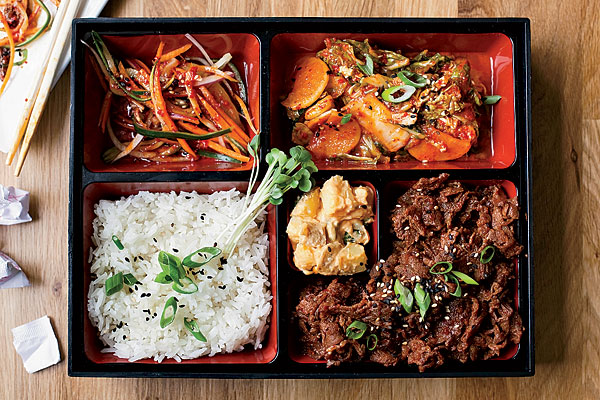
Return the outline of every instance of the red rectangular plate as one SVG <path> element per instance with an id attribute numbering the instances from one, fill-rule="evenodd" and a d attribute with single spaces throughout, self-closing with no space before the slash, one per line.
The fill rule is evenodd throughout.
<path id="1" fill-rule="evenodd" d="M 85 70 L 84 131 L 75 134 L 83 134 L 84 138 L 83 154 L 85 167 L 94 172 L 155 172 L 178 171 L 218 171 L 223 170 L 234 171 L 249 170 L 252 163 L 234 164 L 203 157 L 196 161 L 169 163 L 159 163 L 126 157 L 113 164 L 104 163 L 101 156 L 104 151 L 113 146 L 107 134 L 101 133 L 98 124 L 104 93 L 89 57 L 85 57 Z M 210 57 L 219 58 L 228 52 L 233 56 L 232 61 L 241 74 L 248 93 L 249 110 L 255 122 L 260 121 L 260 43 L 256 35 L 245 33 L 224 33 L 222 34 L 196 34 L 192 35 L 206 50 Z M 122 60 L 126 57 L 140 59 L 151 66 L 161 40 L 165 43 L 165 53 L 191 42 L 183 35 L 158 35 L 120 36 L 102 35 L 103 40 L 115 58 Z M 192 47 L 185 55 L 203 57 L 197 48 Z"/>
<path id="2" fill-rule="evenodd" d="M 247 190 L 247 182 L 155 182 L 133 183 L 120 182 L 118 183 L 93 183 L 84 188 L 83 199 L 83 233 L 82 244 L 84 251 L 84 262 L 82 266 L 84 278 L 84 285 L 80 290 L 84 293 L 83 297 L 87 302 L 87 293 L 91 281 L 89 260 L 90 249 L 93 245 L 91 241 L 93 230 L 92 223 L 94 219 L 94 205 L 101 200 L 115 200 L 125 196 L 136 194 L 141 191 L 160 192 L 188 192 L 195 191 L 202 194 L 206 194 L 236 188 L 242 192 Z M 195 359 L 178 362 L 172 359 L 165 359 L 161 364 L 265 364 L 274 360 L 278 352 L 277 333 L 277 318 L 276 247 L 272 245 L 269 248 L 269 272 L 270 288 L 273 298 L 271 302 L 272 308 L 269 324 L 269 328 L 261 349 L 255 350 L 251 349 L 228 354 L 219 354 L 212 357 L 207 356 Z M 109 363 L 131 363 L 125 359 L 119 358 L 110 353 L 101 353 L 103 345 L 99 339 L 97 330 L 86 316 L 84 320 L 84 352 L 90 361 L 100 364 Z M 269 206 L 266 226 L 270 243 L 274 244 L 276 237 L 276 219 L 274 207 Z M 151 358 L 134 362 L 145 364 L 159 364 Z M 87 310 L 87 306 L 82 309 Z"/>
<path id="3" fill-rule="evenodd" d="M 303 56 L 312 55 L 324 48 L 324 39 L 329 38 L 363 40 L 368 39 L 370 43 L 384 49 L 401 50 L 403 54 L 412 54 L 427 49 L 431 51 L 467 57 L 471 64 L 471 73 L 483 83 L 491 94 L 503 96 L 501 101 L 492 107 L 488 119 L 483 121 L 480 127 L 479 148 L 476 154 L 472 152 L 454 161 L 422 163 L 416 160 L 401 161 L 371 166 L 341 161 L 316 161 L 318 168 L 323 170 L 356 169 L 401 170 L 410 169 L 469 169 L 506 168 L 512 165 L 516 156 L 516 142 L 514 106 L 513 51 L 512 40 L 502 33 L 459 34 L 447 33 L 284 33 L 274 36 L 271 43 L 270 78 L 270 142 L 272 147 L 288 148 L 291 142 L 291 125 L 280 102 L 287 94 L 291 86 L 289 81 L 297 60 Z"/>

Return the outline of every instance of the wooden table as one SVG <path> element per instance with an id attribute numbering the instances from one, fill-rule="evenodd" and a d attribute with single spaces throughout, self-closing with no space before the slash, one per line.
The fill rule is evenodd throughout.
<path id="1" fill-rule="evenodd" d="M 0 291 L 0 348 L 2 359 L 0 399 L 65 398 L 98 399 L 168 398 L 324 398 L 460 398 L 600 398 L 600 248 L 600 233 L 596 211 L 600 205 L 600 176 L 598 167 L 600 147 L 600 72 L 597 65 L 600 58 L 600 2 L 593 0 L 530 2 L 520 0 L 490 1 L 443 0 L 362 2 L 349 0 L 327 1 L 297 0 L 264 1 L 198 0 L 175 1 L 153 0 L 114 0 L 102 15 L 109 16 L 368 16 L 374 17 L 407 16 L 482 17 L 520 16 L 531 18 L 533 89 L 535 255 L 536 376 L 532 378 L 477 379 L 315 381 L 271 380 L 260 381 L 236 380 L 96 379 L 68 378 L 66 361 L 33 375 L 27 373 L 13 347 L 10 329 L 46 314 L 50 316 L 59 340 L 63 358 L 67 358 L 67 243 L 69 74 L 65 73 L 51 96 L 21 177 L 15 180 L 8 168 L 0 165 L 0 183 L 30 190 L 32 223 L 0 228 L 0 249 L 14 257 L 26 271 L 33 287 Z"/>

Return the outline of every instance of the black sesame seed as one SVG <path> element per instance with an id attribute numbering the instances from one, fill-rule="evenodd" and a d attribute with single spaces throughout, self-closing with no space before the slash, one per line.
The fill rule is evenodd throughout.
<path id="1" fill-rule="evenodd" d="M 154 312 L 153 317 L 157 317 L 157 313 L 155 313 Z"/>
<path id="2" fill-rule="evenodd" d="M 201 214 L 200 218 L 203 222 L 205 219 L 206 218 L 202 215 Z"/>
<path id="3" fill-rule="evenodd" d="M 213 279 L 213 277 L 209 275 L 208 274 L 207 279 Z"/>
<path id="4" fill-rule="evenodd" d="M 147 317 L 145 318 L 147 322 L 148 321 L 150 320 L 150 317 Z"/>
<path id="5" fill-rule="evenodd" d="M 204 271 L 203 269 L 199 271 L 199 273 L 200 275 L 204 275 L 205 273 L 205 269 Z"/>
<path id="6" fill-rule="evenodd" d="M 220 271 L 224 270 L 225 269 L 221 266 L 219 266 L 218 269 Z"/>
<path id="7" fill-rule="evenodd" d="M 137 262 L 137 257 L 138 256 L 134 257 L 134 262 Z"/>
<path id="8" fill-rule="evenodd" d="M 139 259 L 143 261 L 144 261 L 144 258 L 141 256 L 139 256 Z"/>
<path id="9" fill-rule="evenodd" d="M 213 247 L 217 247 L 218 243 L 216 242 L 214 242 Z"/>
<path id="10" fill-rule="evenodd" d="M 153 238 L 153 240 L 156 244 L 157 243 L 157 239 L 155 238 Z"/>
<path id="11" fill-rule="evenodd" d="M 123 335 L 123 340 L 127 339 L 126 338 L 126 335 Z"/>
<path id="12" fill-rule="evenodd" d="M 238 277 L 236 277 L 237 281 L 239 282 L 243 282 L 244 278 Z"/>
<path id="13" fill-rule="evenodd" d="M 112 330 L 113 333 L 117 331 L 116 330 L 118 329 L 114 328 Z"/>
<path id="14" fill-rule="evenodd" d="M 221 258 L 221 263 L 223 264 L 227 264 L 227 259 L 225 258 Z"/>
<path id="15" fill-rule="evenodd" d="M 185 199 L 189 199 L 188 200 L 192 198 L 189 196 L 185 196 Z"/>
<path id="16" fill-rule="evenodd" d="M 130 261 L 128 257 L 125 257 L 125 261 L 127 262 L 131 262 Z"/>
<path id="17" fill-rule="evenodd" d="M 328 252 L 332 252 L 332 249 L 328 246 L 327 248 Z"/>
<path id="18" fill-rule="evenodd" d="M 138 286 L 137 285 L 133 288 L 137 291 L 138 290 Z"/>
<path id="19" fill-rule="evenodd" d="M 173 248 L 173 251 L 177 253 L 178 251 L 179 253 L 179 250 L 175 248 Z"/>
<path id="20" fill-rule="evenodd" d="M 171 223 L 171 227 L 174 227 L 174 223 Z"/>
<path id="21" fill-rule="evenodd" d="M 133 293 L 133 291 L 130 287 L 129 289 L 128 287 L 129 293 Z"/>
<path id="22" fill-rule="evenodd" d="M 361 205 L 360 208 L 365 209 L 368 207 L 365 205 Z"/>
<path id="23" fill-rule="evenodd" d="M 180 303 L 179 308 L 183 308 L 184 306 L 185 305 L 181 304 Z"/>

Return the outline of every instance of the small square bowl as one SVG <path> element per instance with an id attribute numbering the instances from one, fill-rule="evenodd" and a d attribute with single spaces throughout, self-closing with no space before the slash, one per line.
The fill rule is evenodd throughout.
<path id="1" fill-rule="evenodd" d="M 108 135 L 101 132 L 98 123 L 104 97 L 104 93 L 97 74 L 94 70 L 89 50 L 85 50 L 84 67 L 82 76 L 75 80 L 76 90 L 84 90 L 83 119 L 83 157 L 84 167 L 93 172 L 158 172 L 181 171 L 243 171 L 250 170 L 252 163 L 248 162 L 241 165 L 220 162 L 210 158 L 200 158 L 196 161 L 159 163 L 126 157 L 112 164 L 106 164 L 102 159 L 102 153 L 113 146 Z M 249 33 L 222 33 L 218 34 L 191 34 L 205 48 L 209 56 L 218 58 L 228 52 L 232 54 L 232 62 L 239 70 L 247 89 L 249 110 L 255 123 L 260 120 L 260 43 L 258 37 Z M 107 47 L 116 58 L 122 59 L 126 57 L 139 59 L 152 66 L 152 60 L 161 41 L 165 43 L 165 51 L 169 51 L 191 43 L 183 34 L 163 35 L 137 35 L 133 36 L 100 32 Z M 195 57 L 204 57 L 196 47 L 192 47 L 186 54 Z"/>
<path id="2" fill-rule="evenodd" d="M 266 228 L 271 245 L 269 249 L 269 273 L 270 289 L 273 297 L 271 301 L 272 309 L 269 322 L 269 329 L 262 344 L 262 348 L 255 350 L 250 348 L 243 351 L 225 354 L 219 354 L 211 357 L 207 356 L 178 362 L 172 359 L 166 359 L 159 363 L 151 359 L 140 360 L 132 363 L 125 359 L 118 358 L 114 354 L 101 352 L 104 346 L 99 339 L 97 329 L 93 327 L 87 315 L 87 293 L 91 281 L 89 257 L 90 250 L 93 245 L 91 239 L 93 232 L 92 223 L 95 217 L 94 206 L 101 200 L 116 200 L 122 197 L 136 194 L 141 191 L 160 192 L 188 192 L 195 191 L 201 194 L 208 194 L 213 192 L 235 188 L 242 192 L 247 190 L 247 182 L 154 182 L 134 183 L 126 182 L 104 183 L 100 182 L 88 185 L 83 191 L 83 211 L 82 209 L 83 238 L 81 243 L 83 258 L 77 273 L 83 275 L 83 285 L 80 289 L 79 298 L 84 302 L 77 307 L 85 314 L 82 321 L 82 325 L 76 328 L 83 330 L 83 352 L 89 361 L 96 364 L 168 364 L 177 365 L 200 364 L 268 364 L 274 360 L 278 352 L 277 329 L 277 290 L 276 267 L 276 249 L 275 242 L 276 234 L 275 209 L 271 206 L 268 211 Z"/>
<path id="3" fill-rule="evenodd" d="M 370 44 L 386 49 L 399 49 L 404 54 L 413 54 L 425 49 L 435 52 L 464 56 L 471 62 L 471 73 L 483 83 L 491 94 L 502 96 L 502 100 L 491 108 L 490 114 L 482 118 L 477 153 L 472 152 L 454 161 L 423 163 L 414 159 L 372 166 L 344 161 L 316 161 L 318 168 L 322 170 L 355 169 L 399 170 L 414 169 L 495 169 L 508 168 L 514 163 L 516 156 L 516 134 L 514 105 L 513 44 L 510 38 L 502 33 L 349 33 L 345 32 L 333 33 L 320 33 L 283 33 L 275 35 L 271 41 L 270 112 L 271 147 L 288 147 L 291 140 L 292 123 L 287 118 L 284 107 L 280 103 L 281 98 L 287 94 L 291 86 L 289 81 L 298 58 L 308 55 L 313 55 L 324 47 L 323 41 L 327 38 L 350 39 L 361 41 L 368 39 Z"/>

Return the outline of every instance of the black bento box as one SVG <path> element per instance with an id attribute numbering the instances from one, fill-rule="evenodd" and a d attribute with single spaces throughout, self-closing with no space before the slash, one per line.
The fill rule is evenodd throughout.
<path id="1" fill-rule="evenodd" d="M 279 378 L 345 378 L 530 376 L 534 374 L 532 186 L 531 179 L 531 99 L 530 32 L 529 19 L 301 18 L 148 18 L 120 19 L 74 19 L 72 36 L 69 237 L 69 319 L 68 370 L 70 376 L 111 377 Z M 448 362 L 440 368 L 421 373 L 413 366 L 386 367 L 366 362 L 327 368 L 325 363 L 308 360 L 297 353 L 295 343 L 296 332 L 291 320 L 293 298 L 304 275 L 289 266 L 286 229 L 287 213 L 294 195 L 288 195 L 281 206 L 271 209 L 269 227 L 273 247 L 270 253 L 271 281 L 274 299 L 269 331 L 261 352 L 246 351 L 229 356 L 174 362 L 139 361 L 131 363 L 100 352 L 101 346 L 87 316 L 87 294 L 89 282 L 89 250 L 93 204 L 100 199 L 112 199 L 142 190 L 174 191 L 195 189 L 202 192 L 242 186 L 249 178 L 249 168 L 226 168 L 216 163 L 178 164 L 163 168 L 152 164 L 134 163 L 108 167 L 99 162 L 102 143 L 96 127 L 101 98 L 90 77 L 90 66 L 82 40 L 88 40 L 92 30 L 115 39 L 115 44 L 140 41 L 140 36 L 179 35 L 190 33 L 204 38 L 217 37 L 234 44 L 231 51 L 243 59 L 246 83 L 251 89 L 250 106 L 254 115 L 259 115 L 261 135 L 261 163 L 269 147 L 290 148 L 289 126 L 278 103 L 288 54 L 309 48 L 325 37 L 371 38 L 371 42 L 392 43 L 402 49 L 427 48 L 431 50 L 470 53 L 489 63 L 496 79 L 504 77 L 495 92 L 503 91 L 504 105 L 493 118 L 490 156 L 472 160 L 358 168 L 345 165 L 322 166 L 315 177 L 322 181 L 338 173 L 348 180 L 369 183 L 376 191 L 376 216 L 371 264 L 387 256 L 388 240 L 383 230 L 391 203 L 410 182 L 448 172 L 452 180 L 501 183 L 510 195 L 518 197 L 522 213 L 516 227 L 516 237 L 525 248 L 517 261 L 517 305 L 525 329 L 520 345 L 497 359 L 466 363 Z"/>

